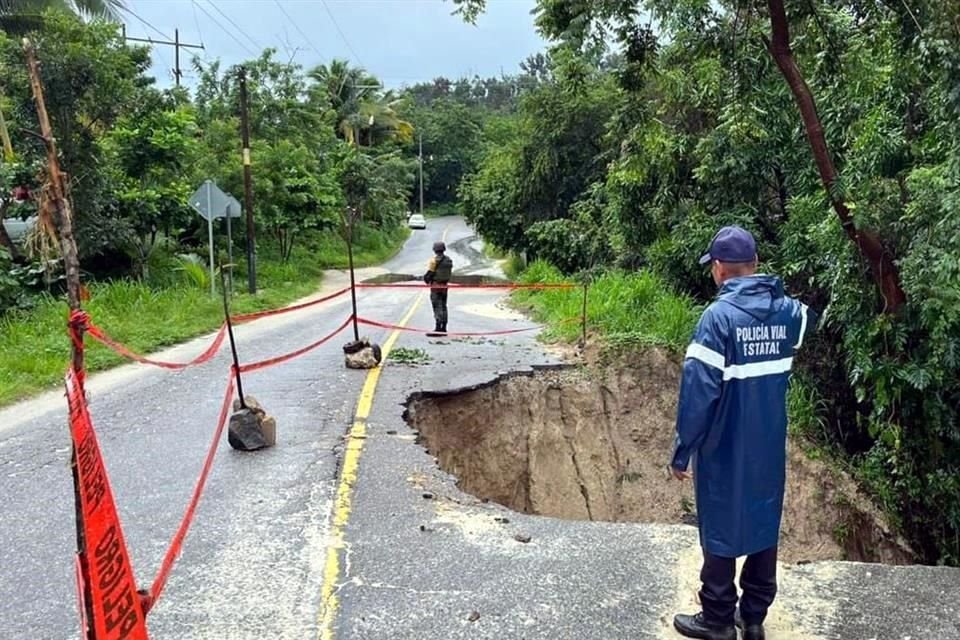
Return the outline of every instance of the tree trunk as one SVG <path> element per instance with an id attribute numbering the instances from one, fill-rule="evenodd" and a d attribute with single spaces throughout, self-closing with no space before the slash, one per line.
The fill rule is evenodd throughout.
<path id="1" fill-rule="evenodd" d="M 790 88 L 801 115 L 806 132 L 822 182 L 845 232 L 867 261 L 885 302 L 885 312 L 895 312 L 906 300 L 895 264 L 876 234 L 869 230 L 858 230 L 855 226 L 849 209 L 843 200 L 834 196 L 834 186 L 837 180 L 837 171 L 828 149 L 822 125 L 818 115 L 814 98 L 797 65 L 790 44 L 789 28 L 783 0 L 767 0 L 772 28 L 772 40 L 767 43 L 768 49 Z"/>

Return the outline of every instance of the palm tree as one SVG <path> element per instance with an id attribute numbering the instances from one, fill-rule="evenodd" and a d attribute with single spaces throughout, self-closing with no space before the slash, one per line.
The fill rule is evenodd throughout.
<path id="1" fill-rule="evenodd" d="M 380 81 L 360 67 L 351 67 L 347 61 L 335 59 L 328 65 L 321 65 L 310 71 L 309 76 L 314 82 L 311 93 L 316 101 L 332 110 L 335 114 L 337 133 L 351 145 L 361 145 L 365 140 L 369 147 L 385 139 L 408 140 L 412 138 L 413 126 L 398 117 L 395 110 L 399 100 L 390 92 L 380 94 Z"/>
<path id="2" fill-rule="evenodd" d="M 121 10 L 125 9 L 125 0 L 0 0 L 0 29 L 12 33 L 25 33 L 42 25 L 42 13 L 47 10 L 58 10 L 71 12 L 86 18 L 101 18 L 113 20 L 118 20 Z"/>

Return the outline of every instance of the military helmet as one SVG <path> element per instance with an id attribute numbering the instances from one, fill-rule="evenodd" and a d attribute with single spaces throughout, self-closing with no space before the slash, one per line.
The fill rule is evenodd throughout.
<path id="1" fill-rule="evenodd" d="M 445 252 L 446 246 L 444 242 L 437 241 L 433 245 L 433 251 L 438 254 Z"/>

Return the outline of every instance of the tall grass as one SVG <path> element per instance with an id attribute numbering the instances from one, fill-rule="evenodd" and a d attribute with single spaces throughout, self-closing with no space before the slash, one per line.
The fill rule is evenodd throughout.
<path id="1" fill-rule="evenodd" d="M 608 346 L 624 348 L 641 345 L 659 345 L 679 352 L 687 346 L 702 309 L 689 297 L 674 293 L 661 278 L 649 272 L 610 272 L 602 275 L 589 285 L 587 307 L 588 329 Z M 545 335 L 549 340 L 574 341 L 582 335 L 580 322 L 564 322 L 570 318 L 578 318 L 582 316 L 583 288 L 572 289 L 520 290 L 513 295 L 515 301 L 532 312 L 535 318 L 547 324 Z M 787 400 L 790 436 L 803 442 L 810 456 L 818 456 L 822 453 L 815 444 L 826 440 L 825 401 L 811 381 L 802 375 L 796 375 L 792 381 Z M 574 279 L 565 277 L 549 263 L 539 261 L 531 264 L 520 278 L 520 282 L 529 284 L 558 282 L 577 283 Z"/>
<path id="2" fill-rule="evenodd" d="M 685 347 L 691 336 L 701 309 L 689 297 L 675 293 L 662 279 L 649 272 L 628 273 L 616 271 L 602 274 L 590 284 L 587 293 L 587 322 L 589 330 L 611 344 L 623 345 L 634 344 L 657 345 L 678 349 Z M 567 341 L 575 340 L 580 334 L 582 327 L 576 322 L 566 320 L 582 316 L 583 287 L 572 289 L 521 290 L 515 294 L 515 301 L 530 309 L 536 318 L 548 324 L 547 337 Z M 528 284 L 555 282 L 577 283 L 572 279 L 567 278 L 549 263 L 538 261 L 530 264 L 519 280 Z"/>

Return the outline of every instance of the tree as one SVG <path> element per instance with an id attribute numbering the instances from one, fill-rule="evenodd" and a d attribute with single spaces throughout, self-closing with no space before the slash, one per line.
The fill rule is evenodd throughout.
<path id="1" fill-rule="evenodd" d="M 148 48 L 128 47 L 115 24 L 102 22 L 84 23 L 75 16 L 56 11 L 43 13 L 43 28 L 31 36 L 42 58 L 41 70 L 48 109 L 62 158 L 63 169 L 70 177 L 77 237 L 81 259 L 118 250 L 110 227 L 116 216 L 115 202 L 106 183 L 107 172 L 97 170 L 104 165 L 98 137 L 116 122 L 152 81 L 143 74 L 150 64 Z M 4 91 L 11 103 L 11 130 L 35 131 L 36 113 L 19 43 L 13 38 L 5 38 L 0 32 L 0 66 Z M 27 165 L 42 153 L 42 148 L 33 136 L 23 134 L 15 141 Z"/>
<path id="2" fill-rule="evenodd" d="M 422 136 L 424 160 L 425 203 L 449 204 L 456 200 L 457 189 L 464 176 L 474 170 L 480 154 L 482 137 L 482 117 L 479 111 L 468 107 L 448 97 L 439 97 L 424 107 L 406 107 L 402 113 L 403 117 L 415 124 L 418 136 Z M 414 142 L 406 148 L 411 155 L 419 153 L 418 145 Z"/>
<path id="3" fill-rule="evenodd" d="M 258 217 L 276 239 L 282 261 L 288 261 L 298 238 L 307 230 L 326 230 L 334 228 L 343 203 L 342 195 L 333 172 L 321 166 L 317 156 L 304 145 L 288 140 L 283 140 L 271 145 L 263 144 L 255 146 L 253 150 L 258 159 L 257 170 Z"/>
<path id="4" fill-rule="evenodd" d="M 322 107 L 331 110 L 335 114 L 336 130 L 341 137 L 350 144 L 372 146 L 385 140 L 398 139 L 402 141 L 409 140 L 412 134 L 412 125 L 396 116 L 398 102 L 391 93 L 381 94 L 379 90 L 380 82 L 376 77 L 368 74 L 361 68 L 351 67 L 347 61 L 334 59 L 329 65 L 320 65 L 310 71 L 309 76 L 314 82 L 311 93 L 316 103 Z"/>
<path id="5" fill-rule="evenodd" d="M 374 227 L 388 228 L 403 220 L 414 177 L 413 162 L 400 156 L 398 152 L 390 152 L 380 155 L 374 155 L 354 146 L 348 146 L 341 151 L 337 162 L 340 184 L 342 188 L 346 206 L 357 213 L 359 219 Z"/>
<path id="6" fill-rule="evenodd" d="M 139 276 L 144 279 L 149 276 L 148 263 L 160 235 L 177 237 L 193 217 L 187 201 L 194 188 L 191 174 L 198 153 L 197 126 L 192 113 L 188 108 L 164 102 L 159 95 L 153 100 L 144 101 L 138 109 L 120 119 L 101 141 L 107 159 L 113 168 L 113 188 L 116 195 L 119 221 L 113 232 L 115 236 L 123 238 L 133 257 Z"/>
<path id="7" fill-rule="evenodd" d="M 905 301 L 905 296 L 894 261 L 877 235 L 871 230 L 857 228 L 850 210 L 843 198 L 837 192 L 838 173 L 830 153 L 816 106 L 815 99 L 794 58 L 790 44 L 789 25 L 782 0 L 767 0 L 770 16 L 772 36 L 767 45 L 791 90 L 796 101 L 824 187 L 847 235 L 856 245 L 868 262 L 885 301 L 885 311 L 896 312 Z"/>
<path id="8" fill-rule="evenodd" d="M 43 14 L 47 11 L 71 12 L 84 17 L 95 17 L 116 20 L 121 10 L 125 9 L 125 0 L 0 0 L 0 29 L 12 33 L 22 34 L 40 27 L 43 23 Z"/>
<path id="9" fill-rule="evenodd" d="M 718 226 L 736 223 L 753 230 L 770 272 L 783 274 L 791 291 L 824 312 L 820 335 L 808 348 L 799 366 L 819 394 L 814 410 L 824 428 L 805 435 L 841 456 L 880 505 L 892 514 L 927 562 L 960 564 L 960 365 L 960 315 L 958 309 L 960 237 L 960 132 L 960 36 L 957 3 L 818 0 L 797 3 L 684 0 L 538 0 L 537 27 L 552 42 L 553 77 L 523 98 L 515 128 L 493 118 L 484 129 L 487 152 L 460 188 L 462 207 L 487 237 L 500 245 L 545 257 L 571 271 L 595 265 L 652 269 L 706 303 L 716 291 L 696 261 Z M 596 143 L 579 157 L 566 123 L 591 103 L 551 98 L 559 85 L 569 95 L 587 96 L 607 81 L 617 90 L 608 94 L 609 112 L 597 111 Z M 462 0 L 456 5 L 475 16 L 483 1 Z M 535 129 L 534 112 L 553 128 Z"/>

